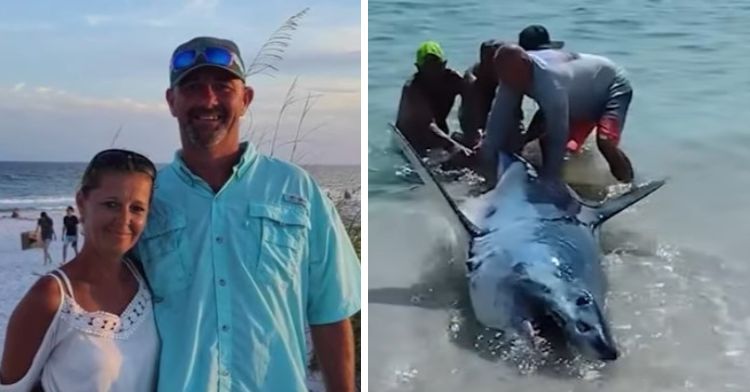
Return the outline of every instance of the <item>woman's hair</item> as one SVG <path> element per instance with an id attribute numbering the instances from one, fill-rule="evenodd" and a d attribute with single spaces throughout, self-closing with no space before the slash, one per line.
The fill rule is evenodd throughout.
<path id="1" fill-rule="evenodd" d="M 100 185 L 102 173 L 139 173 L 148 175 L 154 181 L 156 174 L 156 168 L 152 161 L 143 155 L 132 151 L 120 149 L 108 149 L 98 153 L 92 158 L 83 174 L 79 190 L 86 197 L 90 191 L 97 188 Z"/>
<path id="2" fill-rule="evenodd" d="M 40 215 L 41 218 L 46 218 L 48 217 L 46 213 L 47 212 L 41 212 Z"/>

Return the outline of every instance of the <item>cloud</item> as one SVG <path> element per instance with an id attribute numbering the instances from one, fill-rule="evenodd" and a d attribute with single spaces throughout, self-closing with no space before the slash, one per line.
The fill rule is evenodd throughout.
<path id="1" fill-rule="evenodd" d="M 90 97 L 47 86 L 37 86 L 33 88 L 25 89 L 25 83 L 20 83 L 9 89 L 0 89 L 0 107 L 7 109 L 15 109 L 24 108 L 32 110 L 62 112 L 81 109 L 106 109 L 120 111 L 163 113 L 167 107 L 165 103 L 147 102 L 142 102 L 127 98 L 102 98 Z"/>
<path id="2" fill-rule="evenodd" d="M 350 53 L 354 52 L 359 53 L 361 49 L 361 29 L 358 24 L 349 26 L 316 26 L 312 33 L 308 36 L 304 36 L 304 30 L 299 38 L 305 42 L 305 48 L 310 51 L 328 53 Z M 302 30 L 306 29 L 303 25 Z"/>
<path id="3" fill-rule="evenodd" d="M 54 24 L 46 22 L 28 21 L 26 22 L 0 23 L 0 32 L 13 33 L 20 33 L 43 32 L 55 30 L 56 26 Z"/>
<path id="4" fill-rule="evenodd" d="M 85 15 L 84 18 L 87 23 L 91 26 L 98 26 L 115 20 L 115 17 L 110 15 Z"/>
<path id="5" fill-rule="evenodd" d="M 0 151 L 4 155 L 12 153 L 15 159 L 27 159 L 34 156 L 60 156 L 59 146 L 69 145 L 69 140 L 81 140 L 75 151 L 94 152 L 109 145 L 116 128 L 121 125 L 125 128 L 118 140 L 118 146 L 138 149 L 161 161 L 168 161 L 179 144 L 175 123 L 165 103 L 145 101 L 128 98 L 103 98 L 88 96 L 50 86 L 28 86 L 18 89 L 14 87 L 0 88 L 0 114 L 5 119 L 3 129 L 14 133 L 0 138 L 0 144 L 7 144 L 35 146 L 32 152 L 24 149 Z M 305 157 L 304 163 L 359 163 L 360 103 L 359 80 L 352 78 L 301 78 L 294 93 L 297 101 L 286 108 L 279 122 L 277 157 L 288 158 L 291 152 L 291 141 L 295 139 L 298 126 L 304 136 L 297 152 Z M 256 98 L 242 124 L 241 132 L 245 138 L 256 141 L 264 134 L 271 135 L 277 127 L 277 120 L 292 79 L 282 78 L 256 83 Z M 319 95 L 300 127 L 300 119 L 308 91 Z M 32 140 L 46 140 L 51 147 L 36 146 Z M 75 161 L 77 154 L 60 158 Z M 269 137 L 261 150 L 267 152 Z"/>
<path id="6" fill-rule="evenodd" d="M 215 14 L 219 7 L 219 0 L 191 0 L 186 3 L 185 6 L 177 10 L 170 8 L 161 8 L 147 9 L 141 8 L 129 13 L 120 13 L 116 15 L 94 14 L 85 15 L 84 18 L 87 24 L 94 27 L 116 24 L 124 26 L 144 26 L 156 28 L 162 28 L 173 27 L 187 23 L 191 20 L 197 18 L 201 19 Z"/>
<path id="7" fill-rule="evenodd" d="M 219 6 L 220 0 L 189 0 L 186 5 L 185 10 L 194 10 L 198 11 L 215 10 Z"/>

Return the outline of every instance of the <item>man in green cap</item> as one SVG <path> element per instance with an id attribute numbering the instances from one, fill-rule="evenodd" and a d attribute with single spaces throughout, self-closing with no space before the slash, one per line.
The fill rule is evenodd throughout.
<path id="1" fill-rule="evenodd" d="M 446 120 L 453 106 L 456 96 L 463 95 L 463 81 L 461 76 L 455 71 L 446 67 L 445 53 L 436 41 L 425 41 L 417 48 L 415 65 L 418 71 L 403 85 L 396 125 L 412 145 L 421 155 L 425 155 L 428 150 L 441 149 L 451 154 L 451 159 L 443 165 L 462 167 L 469 166 L 474 156 L 474 152 L 450 137 L 450 130 L 447 124 Z"/>
<path id="2" fill-rule="evenodd" d="M 245 66 L 235 42 L 214 37 L 197 37 L 175 48 L 170 63 L 170 85 L 165 94 L 171 114 L 177 119 L 182 148 L 176 152 L 172 163 L 158 171 L 148 222 L 135 251 L 142 263 L 153 294 L 155 319 L 161 340 L 158 391 L 308 391 L 305 383 L 306 325 L 310 326 L 313 345 L 328 391 L 354 391 L 354 343 L 349 317 L 360 309 L 360 267 L 356 254 L 334 205 L 306 171 L 289 163 L 260 153 L 250 142 L 240 142 L 240 123 L 255 95 L 245 79 Z"/>

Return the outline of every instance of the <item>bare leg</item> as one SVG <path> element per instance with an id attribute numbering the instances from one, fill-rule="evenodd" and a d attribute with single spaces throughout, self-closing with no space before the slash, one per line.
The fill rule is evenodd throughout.
<path id="1" fill-rule="evenodd" d="M 44 265 L 46 266 L 48 263 L 51 264 L 51 257 L 49 253 L 49 245 L 50 241 L 48 240 L 44 240 L 44 244 L 43 248 L 44 254 Z"/>
<path id="2" fill-rule="evenodd" d="M 619 181 L 625 183 L 632 182 L 634 174 L 632 165 L 629 159 L 622 150 L 621 150 L 610 140 L 608 138 L 599 136 L 597 139 L 597 144 L 600 151 L 609 164 L 612 175 Z"/>

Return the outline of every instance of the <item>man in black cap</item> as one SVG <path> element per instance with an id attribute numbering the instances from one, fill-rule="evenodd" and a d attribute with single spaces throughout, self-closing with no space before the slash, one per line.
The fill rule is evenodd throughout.
<path id="1" fill-rule="evenodd" d="M 524 50 L 529 51 L 549 49 L 560 49 L 564 47 L 564 41 L 552 41 L 548 31 L 543 25 L 530 25 L 523 29 L 519 34 L 518 43 Z"/>
<path id="2" fill-rule="evenodd" d="M 167 103 L 179 126 L 182 149 L 177 152 L 172 163 L 158 172 L 148 222 L 136 249 L 152 288 L 155 317 L 161 341 L 158 391 L 213 391 L 222 390 L 283 391 L 307 391 L 305 380 L 305 328 L 309 324 L 315 350 L 328 390 L 354 391 L 354 344 L 349 318 L 360 309 L 360 269 L 358 259 L 335 208 L 309 174 L 295 165 L 259 153 L 250 143 L 239 143 L 240 123 L 255 93 L 245 82 L 245 68 L 238 46 L 230 40 L 199 36 L 175 48 L 170 65 L 170 86 L 166 92 Z"/>

